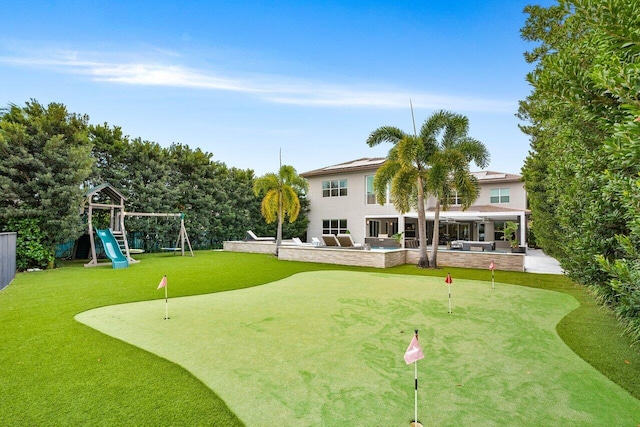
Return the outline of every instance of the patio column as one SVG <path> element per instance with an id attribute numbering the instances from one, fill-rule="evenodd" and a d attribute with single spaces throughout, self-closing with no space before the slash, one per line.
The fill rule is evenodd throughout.
<path id="1" fill-rule="evenodd" d="M 520 239 L 519 239 L 522 245 L 526 247 L 527 246 L 526 237 L 526 216 L 524 212 L 520 215 Z"/>
<path id="2" fill-rule="evenodd" d="M 403 233 L 403 237 L 401 241 L 401 248 L 404 248 L 405 246 L 405 241 L 404 237 L 405 227 L 405 219 L 403 215 L 400 215 L 398 218 L 398 233 Z"/>

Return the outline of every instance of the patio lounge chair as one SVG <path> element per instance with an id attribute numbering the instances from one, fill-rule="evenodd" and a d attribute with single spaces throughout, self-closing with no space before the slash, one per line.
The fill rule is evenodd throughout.
<path id="1" fill-rule="evenodd" d="M 313 246 L 313 244 L 311 243 L 302 242 L 300 238 L 296 237 L 294 237 L 293 239 L 292 237 L 293 244 L 296 246 Z"/>
<path id="2" fill-rule="evenodd" d="M 275 242 L 275 238 L 271 237 L 258 237 L 250 230 L 247 231 L 247 236 L 246 240 L 249 241 L 249 240 L 254 241 L 273 242 Z"/>
<path id="3" fill-rule="evenodd" d="M 340 244 L 336 238 L 336 236 L 332 234 L 324 234 L 323 233 L 322 238 L 326 246 L 340 247 Z"/>
<path id="4" fill-rule="evenodd" d="M 312 237 L 312 245 L 315 246 L 323 246 L 324 244 L 324 243 L 320 241 L 317 237 Z"/>
<path id="5" fill-rule="evenodd" d="M 339 246 L 343 247 L 358 248 L 362 248 L 362 244 L 358 244 L 354 243 L 354 242 L 351 235 L 349 234 L 338 234 L 336 237 L 339 243 Z"/>

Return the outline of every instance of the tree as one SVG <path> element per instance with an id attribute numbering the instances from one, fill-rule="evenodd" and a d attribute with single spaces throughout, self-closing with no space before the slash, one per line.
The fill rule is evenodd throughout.
<path id="1" fill-rule="evenodd" d="M 378 128 L 372 132 L 367 140 L 367 144 L 372 147 L 382 142 L 391 142 L 393 146 L 388 153 L 387 160 L 378 170 L 373 183 L 376 197 L 380 204 L 386 203 L 386 188 L 390 187 L 391 201 L 402 215 L 414 207 L 418 214 L 418 233 L 420 252 L 418 267 L 437 267 L 437 250 L 440 204 L 447 208 L 450 194 L 457 190 L 466 210 L 478 197 L 478 182 L 469 172 L 469 162 L 474 161 L 479 167 L 484 167 L 488 161 L 489 156 L 485 146 L 475 139 L 468 137 L 468 119 L 464 116 L 443 110 L 432 114 L 423 124 L 418 135 L 412 136 L 394 127 L 387 126 Z M 425 199 L 427 195 L 435 195 L 436 203 L 432 257 L 430 262 L 427 256 L 426 215 Z"/>
<path id="2" fill-rule="evenodd" d="M 637 252 L 629 249 L 640 246 L 640 215 L 638 175 L 640 171 L 640 103 L 638 83 L 640 74 L 640 4 L 626 0 L 560 0 L 557 5 L 549 7 L 529 6 L 524 10 L 530 15 L 521 32 L 525 40 L 540 43 L 524 57 L 536 67 L 527 76 L 533 92 L 520 104 L 519 117 L 529 123 L 520 127 L 530 136 L 531 150 L 522 171 L 530 202 L 537 241 L 547 252 L 557 257 L 570 277 L 577 282 L 588 285 L 601 302 L 611 306 L 636 339 L 640 339 L 640 313 L 637 303 L 640 298 L 640 263 Z"/>
<path id="3" fill-rule="evenodd" d="M 255 196 L 264 195 L 261 205 L 261 212 L 267 223 L 272 223 L 276 221 L 278 226 L 276 240 L 276 255 L 282 240 L 282 226 L 285 217 L 289 216 L 289 222 L 292 223 L 296 220 L 300 212 L 301 206 L 298 194 L 304 194 L 308 187 L 306 180 L 298 175 L 296 171 L 292 166 L 282 165 L 277 174 L 273 173 L 269 173 L 255 180 L 253 188 Z"/>
<path id="4" fill-rule="evenodd" d="M 91 146 L 87 130 L 88 117 L 69 113 L 63 104 L 52 103 L 45 107 L 32 99 L 23 107 L 12 105 L 0 115 L 0 225 L 24 219 L 33 219 L 37 222 L 31 226 L 41 230 L 42 244 L 52 255 L 55 249 L 54 245 L 75 239 L 81 234 L 84 228 L 79 211 L 83 197 L 82 185 L 90 175 L 92 167 Z"/>
<path id="5" fill-rule="evenodd" d="M 420 133 L 430 147 L 427 151 L 432 153 L 428 162 L 429 168 L 426 175 L 426 186 L 428 194 L 435 197 L 435 208 L 432 257 L 430 263 L 432 268 L 437 268 L 437 257 L 439 237 L 439 225 L 440 209 L 448 210 L 450 197 L 456 192 L 462 203 L 462 209 L 465 210 L 475 202 L 479 195 L 479 185 L 477 180 L 470 172 L 469 168 L 470 162 L 474 162 L 478 167 L 483 168 L 487 166 L 489 159 L 489 154 L 484 144 L 477 140 L 468 136 L 468 117 L 442 110 L 436 112 L 424 122 Z"/>
<path id="6" fill-rule="evenodd" d="M 386 141 L 394 144 L 388 153 L 386 162 L 378 170 L 374 178 L 373 185 L 377 200 L 382 205 L 386 203 L 386 190 L 390 188 L 391 201 L 397 210 L 402 214 L 410 211 L 412 207 L 416 209 L 418 214 L 418 234 L 420 255 L 417 267 L 424 268 L 429 267 L 427 252 L 425 199 L 425 188 L 428 165 L 434 146 L 428 143 L 428 135 L 424 135 L 421 128 L 421 136 L 412 136 L 395 127 L 383 126 L 373 131 L 367 139 L 367 144 L 372 147 Z"/>

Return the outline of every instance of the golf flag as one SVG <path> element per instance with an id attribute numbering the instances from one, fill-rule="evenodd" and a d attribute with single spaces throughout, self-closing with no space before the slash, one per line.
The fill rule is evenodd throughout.
<path id="1" fill-rule="evenodd" d="M 157 290 L 164 288 L 165 292 L 165 320 L 169 319 L 168 308 L 168 294 L 167 277 L 165 274 L 164 276 L 159 284 L 157 288 Z"/>
<path id="2" fill-rule="evenodd" d="M 404 359 L 407 364 L 410 364 L 418 361 L 419 360 L 424 358 L 424 354 L 422 349 L 418 342 L 417 334 L 414 335 L 407 350 L 404 355 Z"/>
<path id="3" fill-rule="evenodd" d="M 495 270 L 495 264 L 493 260 L 490 262 L 489 269 L 490 270 L 492 271 Z"/>
<path id="4" fill-rule="evenodd" d="M 157 290 L 162 289 L 160 288 L 165 288 L 167 285 L 167 279 L 166 274 L 162 279 L 157 288 Z"/>
<path id="5" fill-rule="evenodd" d="M 453 313 L 452 312 L 451 295 L 451 285 L 453 282 L 451 275 L 448 273 L 446 278 L 444 282 L 448 284 L 448 290 L 449 290 L 448 294 L 449 302 L 448 300 L 449 310 L 449 314 Z"/>

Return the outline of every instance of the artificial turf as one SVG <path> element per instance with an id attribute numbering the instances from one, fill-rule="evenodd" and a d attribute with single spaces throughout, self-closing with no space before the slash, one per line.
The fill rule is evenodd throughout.
<path id="1" fill-rule="evenodd" d="M 50 271 L 18 274 L 15 280 L 0 293 L 0 393 L 2 397 L 0 425 L 16 426 L 31 425 L 200 425 L 235 426 L 243 424 L 216 394 L 199 380 L 176 364 L 131 345 L 104 335 L 74 320 L 76 314 L 98 307 L 135 301 L 162 300 L 163 294 L 155 289 L 163 273 L 169 276 L 173 296 L 197 295 L 250 287 L 282 279 L 303 271 L 326 270 L 377 271 L 381 270 L 306 263 L 282 262 L 268 255 L 242 254 L 202 251 L 193 258 L 161 254 L 140 256 L 143 262 L 121 270 L 102 268 L 85 269 L 80 262 L 65 263 L 63 268 Z M 637 348 L 632 348 L 607 311 L 596 307 L 589 295 L 562 276 L 496 272 L 497 281 L 556 290 L 573 295 L 582 304 L 559 323 L 558 331 L 571 348 L 635 396 L 640 398 L 640 357 Z M 466 269 L 422 270 L 409 265 L 383 270 L 387 273 L 442 277 L 449 270 L 455 278 L 488 280 L 488 271 Z"/>
<path id="2" fill-rule="evenodd" d="M 640 402 L 611 382 L 567 348 L 554 330 L 559 320 L 579 305 L 573 297 L 555 292 L 501 284 L 494 291 L 488 282 L 455 280 L 453 314 L 448 314 L 447 288 L 439 278 L 351 272 L 306 272 L 256 288 L 171 300 L 171 318 L 165 322 L 162 302 L 154 301 L 106 307 L 79 314 L 76 319 L 114 337 L 119 338 L 183 366 L 215 391 L 248 426 L 329 426 L 362 425 L 407 426 L 413 413 L 413 366 L 407 366 L 402 357 L 415 328 L 419 328 L 426 358 L 417 365 L 422 385 L 419 394 L 422 424 L 444 426 L 477 425 L 587 425 L 594 426 L 633 425 L 640 421 Z"/>

